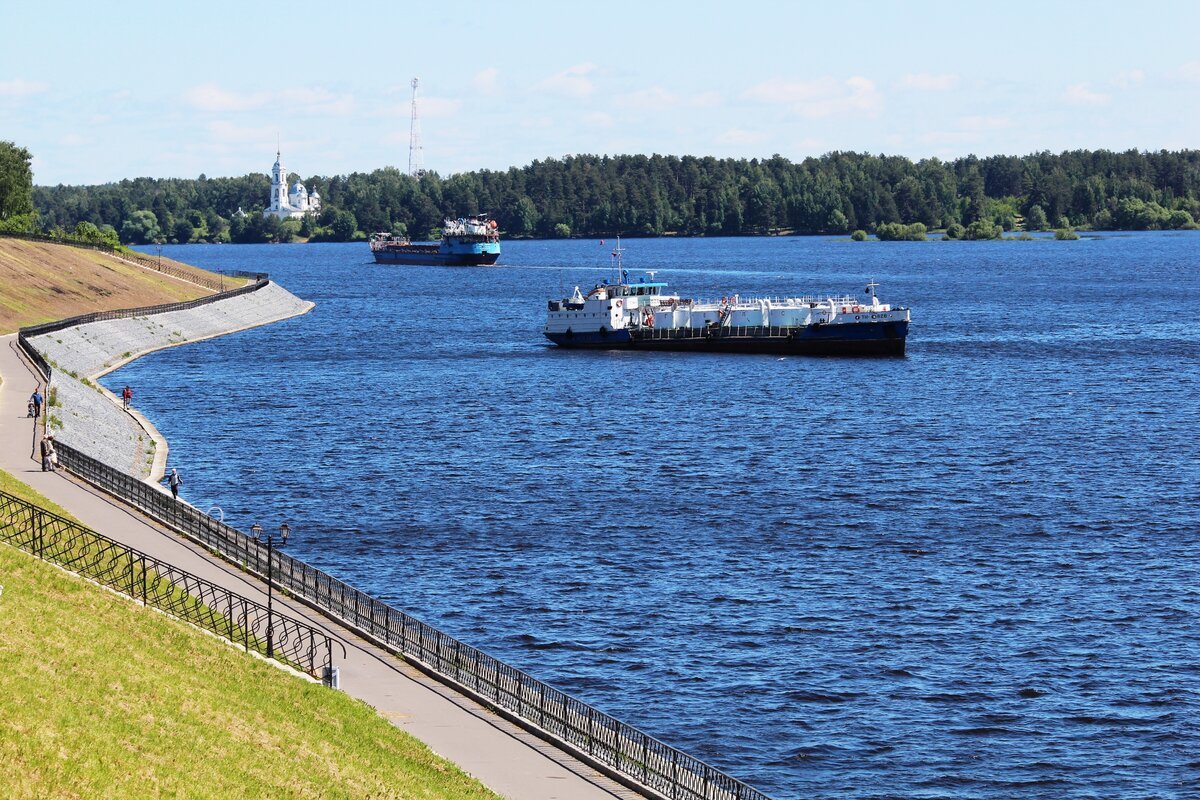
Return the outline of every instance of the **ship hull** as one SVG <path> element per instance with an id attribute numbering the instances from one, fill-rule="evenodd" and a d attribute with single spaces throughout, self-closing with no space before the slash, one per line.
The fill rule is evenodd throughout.
<path id="1" fill-rule="evenodd" d="M 777 354 L 781 355 L 904 356 L 908 324 L 907 320 L 839 325 L 814 325 L 792 328 L 737 327 L 698 329 L 642 329 L 579 333 L 545 331 L 546 337 L 560 347 L 580 349 L 624 349 L 669 351 Z"/>
<path id="2" fill-rule="evenodd" d="M 409 252 L 394 249 L 374 251 L 375 263 L 387 264 L 438 266 L 489 266 L 495 264 L 499 258 L 500 252 L 467 252 L 463 253 L 445 252 Z"/>

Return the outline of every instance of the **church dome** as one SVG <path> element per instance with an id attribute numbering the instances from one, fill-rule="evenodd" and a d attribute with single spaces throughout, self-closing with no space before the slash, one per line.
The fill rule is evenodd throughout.
<path id="1" fill-rule="evenodd" d="M 307 193 L 307 189 L 299 179 L 293 186 L 291 190 L 291 194 L 306 195 Z"/>

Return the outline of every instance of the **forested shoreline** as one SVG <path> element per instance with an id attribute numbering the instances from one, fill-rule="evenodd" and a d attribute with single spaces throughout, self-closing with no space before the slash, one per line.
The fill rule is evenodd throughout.
<path id="1" fill-rule="evenodd" d="M 256 242 L 293 240 L 348 241 L 382 230 L 423 238 L 437 231 L 443 219 L 482 211 L 494 215 L 506 237 L 808 234 L 846 234 L 859 229 L 872 233 L 918 223 L 933 231 L 982 222 L 1003 230 L 1060 228 L 1141 230 L 1194 228 L 1200 215 L 1200 150 L 1145 152 L 1079 151 L 1012 156 L 966 157 L 948 161 L 838 151 L 795 163 L 779 155 L 764 160 L 662 155 L 578 156 L 544 160 L 502 171 L 483 170 L 442 177 L 433 172 L 416 179 L 390 167 L 367 173 L 303 178 L 305 184 L 321 193 L 324 208 L 318 217 L 282 222 L 261 216 L 271 188 L 266 173 L 230 178 L 162 179 L 140 178 L 95 186 L 34 186 L 32 194 L 38 228 L 72 232 L 81 222 L 117 232 L 123 243 L 210 241 Z"/>

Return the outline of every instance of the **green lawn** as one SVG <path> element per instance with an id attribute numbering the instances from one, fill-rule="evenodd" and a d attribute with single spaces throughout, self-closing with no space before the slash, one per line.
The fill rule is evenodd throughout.
<path id="1" fill-rule="evenodd" d="M 5 544 L 0 544 L 0 727 L 0 792 L 4 798 L 496 798 L 491 792 L 357 700 L 283 672 L 189 626 L 139 606 Z M 0 487 L 62 513 L 31 490 L 0 471 Z"/>

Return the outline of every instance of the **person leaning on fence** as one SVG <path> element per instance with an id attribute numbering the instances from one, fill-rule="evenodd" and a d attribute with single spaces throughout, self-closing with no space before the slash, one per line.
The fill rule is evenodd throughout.
<path id="1" fill-rule="evenodd" d="M 48 432 L 42 439 L 41 443 L 42 471 L 50 471 L 52 472 L 56 470 L 56 461 L 57 455 L 54 446 L 54 435 Z"/>
<path id="2" fill-rule="evenodd" d="M 183 482 L 177 471 L 174 467 L 169 474 L 167 480 L 174 498 L 178 500 L 178 491 Z"/>

